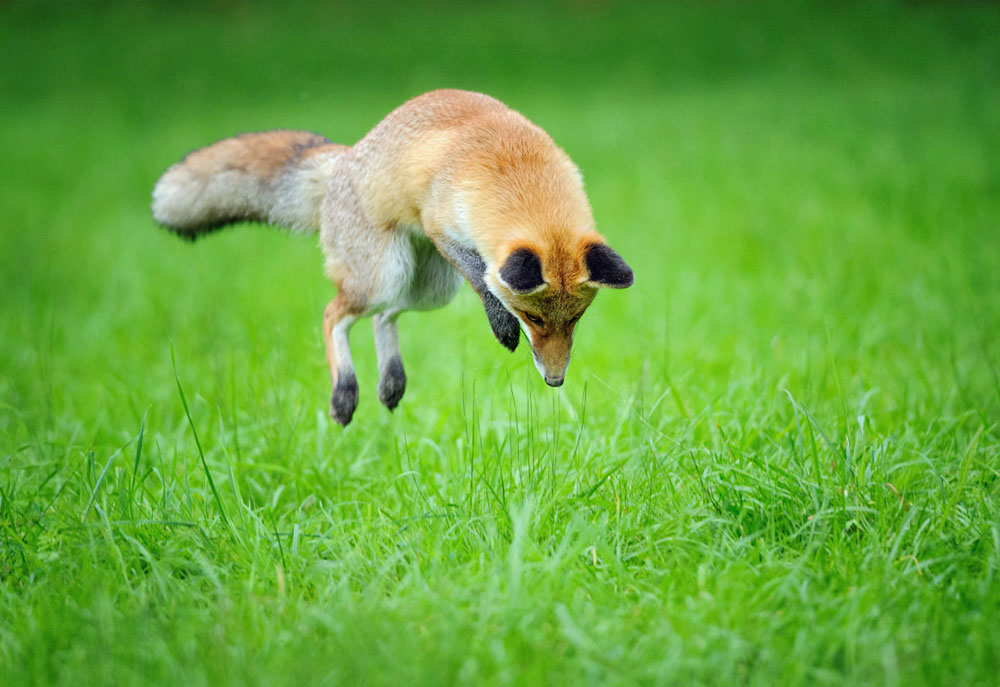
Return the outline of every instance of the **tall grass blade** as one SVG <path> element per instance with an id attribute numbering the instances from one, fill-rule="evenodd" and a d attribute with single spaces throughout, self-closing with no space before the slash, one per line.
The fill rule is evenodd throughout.
<path id="1" fill-rule="evenodd" d="M 179 394 L 188 422 L 193 434 L 203 469 L 214 498 L 222 518 L 229 528 L 232 529 L 232 525 L 208 467 L 196 428 L 191 415 L 176 368 L 175 352 L 171 345 L 171 360 L 174 375 Z"/>

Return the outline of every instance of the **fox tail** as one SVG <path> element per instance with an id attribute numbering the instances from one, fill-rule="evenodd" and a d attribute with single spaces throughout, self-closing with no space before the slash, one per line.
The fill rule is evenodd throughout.
<path id="1" fill-rule="evenodd" d="M 310 132 L 281 130 L 246 134 L 225 139 L 190 153 L 171 167 L 159 178 L 152 192 L 152 213 L 155 220 L 183 238 L 192 240 L 230 224 L 242 221 L 256 221 L 284 227 L 297 232 L 312 233 L 319 229 L 320 206 L 335 160 L 348 149 Z"/>

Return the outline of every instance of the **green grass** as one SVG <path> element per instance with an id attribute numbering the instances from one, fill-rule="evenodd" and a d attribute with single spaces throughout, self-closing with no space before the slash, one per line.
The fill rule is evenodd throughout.
<path id="1" fill-rule="evenodd" d="M 5 685 L 555 684 L 886 685 L 996 684 L 1000 656 L 1000 10 L 984 4 L 749 5 L 724 3 L 452 6 L 272 6 L 219 1 L 209 7 L 8 5 L 0 10 L 0 586 L 0 681 Z M 344 431 L 326 417 L 329 390 L 320 334 L 321 310 L 332 295 L 314 240 L 246 226 L 188 246 L 153 226 L 148 193 L 160 172 L 187 150 L 236 132 L 279 127 L 308 128 L 350 143 L 406 98 L 443 85 L 489 91 L 546 127 L 583 169 L 600 229 L 636 269 L 633 289 L 601 294 L 582 322 L 565 387 L 545 388 L 524 349 L 510 356 L 496 343 L 470 288 L 446 309 L 400 319 L 409 389 L 394 415 L 379 406 L 370 326 L 356 326 L 352 339 L 362 396 L 353 424 Z"/>

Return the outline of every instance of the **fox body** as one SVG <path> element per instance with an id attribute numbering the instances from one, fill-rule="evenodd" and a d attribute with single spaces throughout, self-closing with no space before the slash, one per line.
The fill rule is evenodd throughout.
<path id="1" fill-rule="evenodd" d="M 536 367 L 550 386 L 561 386 L 568 366 L 574 327 L 600 287 L 623 288 L 632 285 L 633 272 L 597 231 L 578 169 L 546 132 L 493 98 L 472 92 L 441 90 L 424 94 L 398 107 L 353 147 L 336 144 L 321 136 L 302 131 L 271 131 L 228 138 L 193 152 L 167 170 L 153 188 L 153 218 L 177 234 L 191 239 L 240 220 L 260 221 L 303 232 L 318 231 L 327 274 L 338 290 L 323 315 L 323 332 L 333 388 L 330 413 L 341 425 L 350 422 L 359 397 L 348 339 L 350 327 L 361 317 L 372 316 L 379 373 L 378 397 L 390 410 L 398 404 L 406 385 L 398 343 L 397 318 L 403 311 L 439 308 L 454 298 L 464 276 L 481 298 L 495 337 L 513 351 L 523 330 L 530 343 Z"/>

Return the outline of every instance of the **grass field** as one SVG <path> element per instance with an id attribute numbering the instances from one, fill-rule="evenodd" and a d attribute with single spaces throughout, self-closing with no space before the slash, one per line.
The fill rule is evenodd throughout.
<path id="1" fill-rule="evenodd" d="M 222 1 L 200 5 L 7 5 L 0 9 L 0 545 L 0 681 L 5 685 L 433 685 L 623 684 L 729 685 L 988 685 L 1000 674 L 1000 11 L 985 4 L 750 5 L 742 3 L 507 5 L 259 5 Z M 601 294 L 580 325 L 566 386 L 550 390 L 537 375 L 524 345 L 513 355 L 496 344 L 471 288 L 440 312 L 404 315 L 399 326 L 410 387 L 394 415 L 378 405 L 371 330 L 363 322 L 352 335 L 362 403 L 346 431 L 326 418 L 329 390 L 320 332 L 321 311 L 332 295 L 314 238 L 243 226 L 189 246 L 153 225 L 148 196 L 158 174 L 187 151 L 234 132 L 303 127 L 351 143 L 396 105 L 423 91 L 446 86 L 488 91 L 545 127 L 583 169 L 599 227 L 636 270 L 633 289 Z"/>

